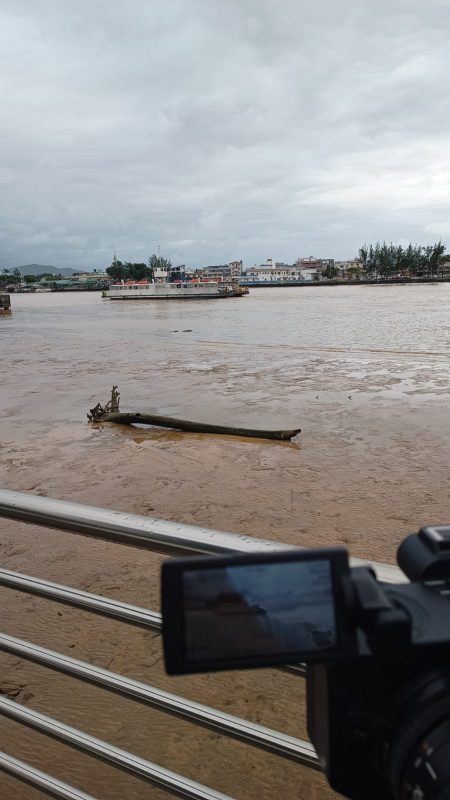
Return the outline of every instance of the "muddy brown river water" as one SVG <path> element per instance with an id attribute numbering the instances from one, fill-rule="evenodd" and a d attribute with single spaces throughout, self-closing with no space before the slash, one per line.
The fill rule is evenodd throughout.
<path id="1" fill-rule="evenodd" d="M 393 563 L 399 541 L 423 522 L 450 522 L 449 484 L 450 468 L 450 285 L 254 289 L 248 297 L 219 301 L 152 303 L 102 301 L 98 294 L 12 295 L 12 316 L 0 318 L 0 487 L 255 535 L 305 546 L 346 544 L 354 555 Z M 18 659 L 0 653 L 0 691 L 14 699 L 242 800 L 282 798 L 323 799 L 335 797 L 321 777 L 280 759 Z M 298 736 L 305 736 L 303 685 L 295 677 L 269 670 L 173 679 L 164 675 L 159 636 L 44 600 L 0 588 L 2 631 L 15 635 Z M 3 567 L 158 609 L 160 556 L 66 533 L 0 520 L 0 563 Z M 165 793 L 0 717 L 0 748 L 106 800 L 165 798 Z M 302 434 L 291 443 L 237 439 L 159 430 L 88 425 L 85 412 L 99 400 L 106 401 L 112 384 L 119 384 L 122 410 L 147 409 L 174 416 L 256 427 L 302 427 Z M 0 774 L 0 797 L 36 800 L 44 795 Z"/>

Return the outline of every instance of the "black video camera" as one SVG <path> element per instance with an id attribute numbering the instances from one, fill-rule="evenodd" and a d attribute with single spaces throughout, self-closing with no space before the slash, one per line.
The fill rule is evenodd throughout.
<path id="1" fill-rule="evenodd" d="M 346 549 L 286 550 L 263 554 L 192 558 L 164 562 L 162 570 L 163 637 L 166 667 L 169 674 L 258 667 L 307 662 L 308 731 L 331 787 L 352 800 L 450 800 L 450 526 L 429 526 L 403 540 L 397 554 L 398 564 L 412 583 L 392 584 L 379 582 L 370 567 L 350 567 Z"/>

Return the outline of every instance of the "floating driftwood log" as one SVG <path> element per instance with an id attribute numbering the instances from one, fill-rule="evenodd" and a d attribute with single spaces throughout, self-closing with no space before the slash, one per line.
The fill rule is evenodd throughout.
<path id="1" fill-rule="evenodd" d="M 299 429 L 277 430 L 255 429 L 202 423 L 143 412 L 133 412 L 123 413 L 119 411 L 119 403 L 120 395 L 117 386 L 113 386 L 111 398 L 104 408 L 99 402 L 87 415 L 89 420 L 93 422 L 110 422 L 122 424 L 146 424 L 161 427 L 193 432 L 228 435 L 242 437 L 261 438 L 277 440 L 290 440 L 302 431 Z"/>

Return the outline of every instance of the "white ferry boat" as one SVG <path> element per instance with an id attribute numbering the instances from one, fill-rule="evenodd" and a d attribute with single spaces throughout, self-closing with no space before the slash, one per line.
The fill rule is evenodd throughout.
<path id="1" fill-rule="evenodd" d="M 111 285 L 108 290 L 102 291 L 102 298 L 116 300 L 130 300 L 147 299 L 151 300 L 184 299 L 207 299 L 227 297 L 228 293 L 216 281 L 202 282 L 194 280 L 190 281 L 168 282 L 127 281 Z"/>

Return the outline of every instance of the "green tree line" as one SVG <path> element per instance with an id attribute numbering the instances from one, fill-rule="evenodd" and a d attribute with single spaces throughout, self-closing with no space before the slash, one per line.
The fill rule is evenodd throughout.
<path id="1" fill-rule="evenodd" d="M 17 284 L 21 282 L 21 274 L 16 267 L 12 272 L 6 268 L 0 272 L 0 286 L 4 286 L 8 285 Z"/>
<path id="2" fill-rule="evenodd" d="M 160 255 L 153 254 L 149 258 L 147 263 L 139 263 L 123 262 L 114 257 L 112 264 L 106 270 L 107 274 L 111 276 L 115 281 L 128 280 L 133 280 L 138 281 L 147 279 L 153 280 L 156 269 L 162 269 L 169 270 L 172 265 L 170 260 Z"/>
<path id="3" fill-rule="evenodd" d="M 17 268 L 12 271 L 6 268 L 0 272 L 0 286 L 17 285 L 23 281 L 28 284 L 37 282 L 44 278 L 50 281 L 58 280 L 64 277 L 60 274 L 55 275 L 51 273 L 41 273 L 36 275 L 32 274 L 23 276 Z"/>
<path id="4" fill-rule="evenodd" d="M 397 277 L 410 277 L 414 276 L 425 277 L 439 277 L 440 269 L 445 253 L 445 245 L 440 241 L 432 245 L 423 246 L 410 244 L 404 248 L 400 245 L 387 244 L 378 242 L 374 245 L 363 245 L 359 250 L 359 259 L 361 263 L 362 274 L 363 278 L 382 279 Z"/>

